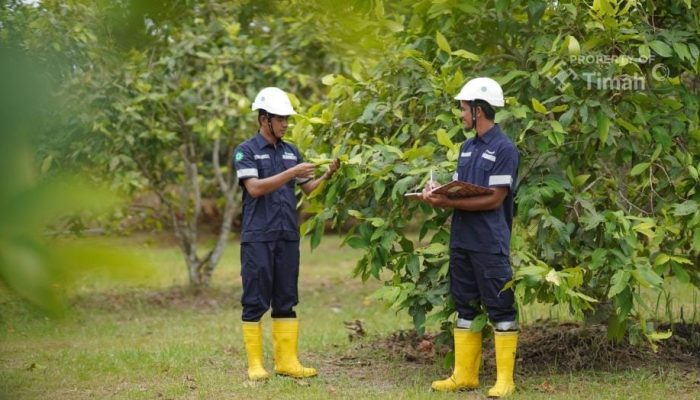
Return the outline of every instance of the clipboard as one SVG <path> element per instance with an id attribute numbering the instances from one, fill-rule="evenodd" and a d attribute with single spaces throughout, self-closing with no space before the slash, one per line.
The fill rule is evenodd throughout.
<path id="1" fill-rule="evenodd" d="M 442 194 L 451 199 L 471 197 L 493 194 L 494 190 L 490 188 L 477 185 L 457 180 L 453 180 L 432 190 L 431 193 Z M 422 198 L 422 192 L 411 192 L 406 194 L 403 196 L 410 198 L 418 199 Z"/>

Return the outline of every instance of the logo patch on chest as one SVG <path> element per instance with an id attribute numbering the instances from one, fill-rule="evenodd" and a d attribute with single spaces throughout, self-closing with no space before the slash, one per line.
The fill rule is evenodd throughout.
<path id="1" fill-rule="evenodd" d="M 297 160 L 297 156 L 295 154 L 291 153 L 284 153 L 282 156 L 283 159 L 286 160 Z"/>
<path id="2" fill-rule="evenodd" d="M 257 160 L 266 159 L 270 159 L 270 155 L 268 154 L 259 154 L 261 155 L 256 154 L 255 156 L 254 154 L 254 159 Z"/>
<path id="3" fill-rule="evenodd" d="M 486 152 L 482 154 L 482 158 L 489 160 L 493 162 L 497 161 L 496 160 L 496 156 L 491 154 L 489 154 Z"/>

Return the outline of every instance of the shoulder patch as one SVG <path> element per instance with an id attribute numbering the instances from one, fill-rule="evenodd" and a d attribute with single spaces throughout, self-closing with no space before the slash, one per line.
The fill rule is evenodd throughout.
<path id="1" fill-rule="evenodd" d="M 243 159 L 244 156 L 242 151 L 237 151 L 235 155 L 235 161 L 239 161 Z"/>

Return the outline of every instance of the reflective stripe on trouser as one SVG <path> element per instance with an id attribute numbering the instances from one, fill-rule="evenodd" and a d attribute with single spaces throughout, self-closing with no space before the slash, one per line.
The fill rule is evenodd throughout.
<path id="1" fill-rule="evenodd" d="M 496 331 L 518 331 L 518 321 L 503 321 L 501 322 L 493 323 L 492 325 Z M 458 318 L 456 322 L 456 327 L 462 329 L 471 329 L 472 323 L 473 325 L 473 320 L 467 320 L 462 318 Z"/>
<path id="2" fill-rule="evenodd" d="M 484 304 L 491 323 L 511 322 L 516 320 L 516 311 L 514 307 L 514 298 L 512 290 L 501 291 L 505 285 L 512 277 L 512 272 L 507 255 L 491 254 L 474 252 L 455 248 L 451 248 L 450 253 L 450 289 L 459 318 L 472 321 L 479 313 L 478 303 Z"/>
<path id="3" fill-rule="evenodd" d="M 241 301 L 243 308 L 242 321 L 257 321 L 272 307 L 273 313 L 289 313 L 298 303 L 299 245 L 298 241 L 280 241 L 269 242 L 247 242 L 241 244 L 241 273 L 243 285 L 243 292 Z"/>

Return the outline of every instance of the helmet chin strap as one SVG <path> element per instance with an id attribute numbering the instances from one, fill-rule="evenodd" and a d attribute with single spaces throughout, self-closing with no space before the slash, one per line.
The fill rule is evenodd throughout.
<path id="1" fill-rule="evenodd" d="M 476 121 L 477 123 L 476 114 L 476 107 L 473 101 L 472 102 L 471 100 L 470 105 L 472 120 L 472 128 L 476 133 Z"/>
<path id="2" fill-rule="evenodd" d="M 277 139 L 271 122 L 272 114 L 266 111 L 266 114 L 268 125 L 269 130 L 274 140 L 276 140 Z"/>

